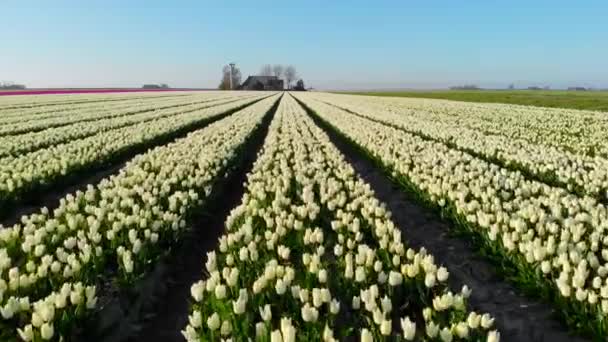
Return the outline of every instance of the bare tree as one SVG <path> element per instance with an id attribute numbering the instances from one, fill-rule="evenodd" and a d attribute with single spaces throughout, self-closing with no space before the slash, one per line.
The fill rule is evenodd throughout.
<path id="1" fill-rule="evenodd" d="M 284 69 L 284 67 L 283 66 L 279 64 L 275 64 L 272 68 L 272 74 L 280 79 L 283 77 Z"/>
<path id="2" fill-rule="evenodd" d="M 12 82 L 4 81 L 2 82 L 0 82 L 0 89 L 15 90 L 25 89 L 26 88 L 25 85 L 20 84 L 16 84 Z"/>
<path id="3" fill-rule="evenodd" d="M 297 76 L 297 72 L 295 67 L 293 65 L 289 65 L 285 70 L 284 75 L 285 75 L 285 79 L 287 84 L 287 88 L 290 89 L 290 84 L 291 86 L 292 81 L 296 80 Z"/>
<path id="4" fill-rule="evenodd" d="M 218 88 L 221 90 L 230 90 L 231 85 L 230 80 L 231 69 L 229 65 L 223 66 L 222 75 L 222 79 L 220 84 Z M 241 73 L 239 67 L 235 67 L 232 71 L 232 89 L 237 89 L 241 82 Z"/>
<path id="5" fill-rule="evenodd" d="M 304 81 L 301 79 L 300 79 L 296 82 L 296 86 L 292 89 L 294 90 L 299 91 L 306 91 Z"/>
<path id="6" fill-rule="evenodd" d="M 260 70 L 260 76 L 272 76 L 273 74 L 273 69 L 271 65 L 270 64 L 266 64 L 262 66 Z"/>

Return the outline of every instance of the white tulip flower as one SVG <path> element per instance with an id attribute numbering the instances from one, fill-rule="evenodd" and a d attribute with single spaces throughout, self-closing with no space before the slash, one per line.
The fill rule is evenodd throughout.
<path id="1" fill-rule="evenodd" d="M 19 336 L 23 341 L 28 342 L 33 340 L 34 336 L 33 328 L 31 324 L 29 324 L 22 329 L 19 328 L 17 329 Z"/>
<path id="2" fill-rule="evenodd" d="M 500 340 L 500 334 L 498 331 L 494 330 L 489 332 L 487 338 L 487 342 L 499 342 Z"/>
<path id="3" fill-rule="evenodd" d="M 360 339 L 361 342 L 373 342 L 374 340 L 372 335 L 370 331 L 365 328 L 361 330 Z"/>
<path id="4" fill-rule="evenodd" d="M 261 306 L 259 309 L 262 320 L 266 322 L 270 320 L 272 318 L 272 314 L 271 310 L 270 305 L 266 304 L 263 308 Z"/>
<path id="5" fill-rule="evenodd" d="M 219 329 L 221 324 L 219 315 L 218 314 L 214 312 L 211 316 L 209 316 L 207 320 L 207 324 L 208 328 L 212 331 Z"/>
<path id="6" fill-rule="evenodd" d="M 446 268 L 444 267 L 439 267 L 439 268 L 437 271 L 437 280 L 440 282 L 445 282 L 448 278 L 449 274 Z"/>
<path id="7" fill-rule="evenodd" d="M 410 341 L 414 339 L 416 332 L 416 324 L 410 320 L 408 316 L 407 316 L 400 320 L 400 322 L 404 339 Z"/>
<path id="8" fill-rule="evenodd" d="M 50 340 L 54 335 L 54 328 L 52 323 L 45 323 L 41 326 L 40 330 L 41 336 L 43 340 Z"/>
<path id="9" fill-rule="evenodd" d="M 447 327 L 440 330 L 439 335 L 442 341 L 445 342 L 451 342 L 453 338 L 452 331 Z"/>

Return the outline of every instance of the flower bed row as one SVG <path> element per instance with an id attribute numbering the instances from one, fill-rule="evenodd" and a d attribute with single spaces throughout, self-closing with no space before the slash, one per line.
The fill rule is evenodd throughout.
<path id="1" fill-rule="evenodd" d="M 522 172 L 526 177 L 546 183 L 550 185 L 562 187 L 581 196 L 589 195 L 603 202 L 608 202 L 608 159 L 577 154 L 550 146 L 535 144 L 520 139 L 508 138 L 502 135 L 490 134 L 485 133 L 451 123 L 423 119 L 371 106 L 358 105 L 354 108 L 352 104 L 344 103 L 337 95 L 326 103 L 335 102 L 353 112 L 364 117 L 402 129 L 410 133 L 445 144 L 449 147 L 461 150 L 475 156 L 509 169 Z M 303 99 L 317 99 L 316 95 L 305 95 Z"/>
<path id="2" fill-rule="evenodd" d="M 583 198 L 571 194 L 564 190 L 526 179 L 520 173 L 511 171 L 433 141 L 426 140 L 398 129 L 350 114 L 333 106 L 322 106 L 316 101 L 305 100 L 306 104 L 323 120 L 362 149 L 408 190 L 414 192 L 420 199 L 437 208 L 456 223 L 458 228 L 480 242 L 488 253 L 496 257 L 507 276 L 518 283 L 522 289 L 528 290 L 549 300 L 558 308 L 561 315 L 573 329 L 590 333 L 599 338 L 608 336 L 607 316 L 608 310 L 608 241 L 605 237 L 608 226 L 608 210 L 589 197 Z"/>
<path id="3" fill-rule="evenodd" d="M 191 314 L 182 335 L 189 341 L 247 340 L 270 341 L 336 341 L 351 337 L 364 341 L 404 339 L 452 341 L 456 339 L 497 341 L 500 335 L 492 329 L 493 319 L 487 314 L 478 314 L 467 309 L 468 288 L 464 287 L 460 293 L 453 293 L 445 286 L 449 272 L 435 263 L 434 258 L 423 249 L 418 251 L 409 248 L 401 241 L 401 232 L 390 219 L 391 214 L 370 188 L 354 171 L 325 135 L 290 96 L 283 97 L 271 126 L 263 148 L 249 177 L 242 203 L 232 211 L 226 222 L 227 231 L 219 240 L 219 249 L 208 254 L 206 264 L 206 279 L 193 284 Z"/>
<path id="4" fill-rule="evenodd" d="M 230 116 L 175 142 L 138 156 L 131 161 L 117 174 L 84 191 L 66 196 L 58 208 L 50 212 L 44 208 L 39 213 L 22 218 L 22 223 L 0 230 L 0 340 L 12 340 L 17 336 L 25 341 L 58 340 L 66 338 L 77 322 L 85 318 L 96 305 L 96 285 L 110 280 L 127 287 L 136 282 L 183 232 L 192 212 L 202 206 L 213 188 L 215 181 L 230 169 L 231 163 L 238 158 L 239 150 L 258 127 L 278 96 L 274 96 L 258 102 Z"/>
<path id="5" fill-rule="evenodd" d="M 54 111 L 56 107 L 61 110 L 67 109 L 71 106 L 86 106 L 101 102 L 115 102 L 172 96 L 173 97 L 187 95 L 181 92 L 181 94 L 161 95 L 155 94 L 119 95 L 113 94 L 73 95 L 63 96 L 59 95 L 49 96 L 30 96 L 26 97 L 18 96 L 8 96 L 0 97 L 0 112 L 1 116 L 14 116 L 24 112 L 31 114 L 39 113 L 41 114 Z"/>
<path id="6" fill-rule="evenodd" d="M 210 99 L 192 104 L 173 106 L 168 108 L 162 107 L 158 109 L 144 111 L 136 114 L 115 116 L 108 118 L 103 118 L 93 121 L 85 121 L 34 132 L 16 135 L 4 136 L 0 137 L 0 158 L 11 155 L 16 156 L 43 148 L 102 133 L 107 131 L 153 120 L 186 113 L 214 106 L 225 104 L 249 97 L 240 97 L 235 99 L 231 98 Z"/>
<path id="7" fill-rule="evenodd" d="M 143 98 L 134 96 L 125 98 L 101 100 L 94 100 L 86 101 L 86 96 L 82 101 L 86 102 L 68 103 L 61 105 L 55 104 L 45 105 L 42 102 L 40 107 L 7 109 L 0 105 L 0 123 L 6 124 L 24 122 L 61 116 L 81 115 L 92 110 L 120 109 L 125 107 L 125 105 L 138 106 L 151 102 L 158 102 L 163 98 L 153 97 L 145 97 Z M 164 98 L 166 100 L 172 101 L 173 99 L 185 98 L 183 95 L 178 97 Z"/>
<path id="8" fill-rule="evenodd" d="M 3 126 L 0 131 L 0 135 L 13 135 L 39 131 L 50 128 L 86 121 L 110 118 L 153 109 L 160 106 L 171 106 L 190 103 L 193 99 L 174 98 L 163 101 L 160 99 L 141 99 L 116 103 L 97 103 L 81 108 L 75 108 L 41 114 L 28 115 L 24 113 L 15 117 L 5 117 L 5 120 L 11 122 L 3 122 Z"/>
<path id="9" fill-rule="evenodd" d="M 187 106 L 193 104 L 199 104 L 208 101 L 207 97 L 179 97 L 171 99 L 158 99 L 141 101 L 130 101 L 126 103 L 112 104 L 102 104 L 82 111 L 62 113 L 44 118 L 36 118 L 32 120 L 22 120 L 9 124 L 5 124 L 0 127 L 0 136 L 7 136 L 39 131 L 45 130 L 51 128 L 64 126 L 85 121 L 95 121 L 106 118 L 110 118 L 130 115 L 149 111 L 181 106 Z"/>
<path id="10" fill-rule="evenodd" d="M 605 138 L 605 133 L 608 129 L 608 122 L 605 113 L 570 109 L 549 108 L 504 104 L 475 103 L 427 99 L 416 99 L 346 95 L 320 94 L 318 95 L 357 108 L 361 106 L 369 107 L 373 106 L 381 110 L 388 110 L 420 120 L 441 122 L 454 126 L 464 127 L 488 134 L 501 135 L 511 139 L 525 140 L 531 143 L 549 146 L 579 154 L 585 154 L 592 157 L 596 156 L 608 157 L 608 142 Z"/>
<path id="11" fill-rule="evenodd" d="M 109 164 L 125 155 L 169 139 L 185 132 L 198 128 L 207 123 L 237 110 L 259 100 L 259 98 L 251 99 L 247 98 L 225 104 L 193 111 L 174 116 L 154 120 L 105 132 L 100 134 L 39 150 L 17 157 L 7 157 L 0 160 L 0 205 L 5 205 L 1 210 L 9 210 L 8 205 L 16 202 L 30 193 L 36 193 L 41 189 L 105 165 Z"/>

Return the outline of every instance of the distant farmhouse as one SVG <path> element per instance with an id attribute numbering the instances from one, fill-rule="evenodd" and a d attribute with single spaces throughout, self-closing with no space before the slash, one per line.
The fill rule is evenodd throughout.
<path id="1" fill-rule="evenodd" d="M 276 76 L 249 76 L 245 81 L 240 87 L 240 89 L 245 90 L 284 90 L 284 81 L 280 79 Z"/>
<path id="2" fill-rule="evenodd" d="M 160 84 L 145 84 L 141 87 L 144 89 L 167 89 L 170 87 L 166 84 L 162 83 Z"/>
<path id="3" fill-rule="evenodd" d="M 588 89 L 584 87 L 568 87 L 568 90 L 571 91 L 587 91 Z"/>

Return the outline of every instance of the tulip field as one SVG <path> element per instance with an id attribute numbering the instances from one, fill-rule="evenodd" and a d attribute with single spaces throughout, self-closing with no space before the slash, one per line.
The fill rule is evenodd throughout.
<path id="1" fill-rule="evenodd" d="M 7 96 L 0 98 L 0 341 L 500 341 L 563 341 L 606 340 L 608 336 L 608 164 L 608 118 L 604 113 L 566 109 L 308 92 L 185 92 L 158 93 Z M 406 199 L 410 213 L 425 213 L 428 229 L 394 211 L 396 198 Z M 466 247 L 455 248 L 429 229 L 439 229 Z M 499 288 L 511 302 L 500 303 Z M 382 183 L 393 192 L 380 191 Z"/>

